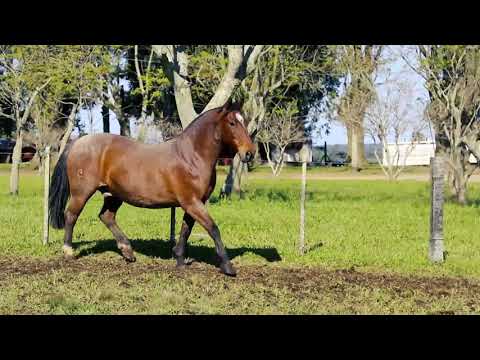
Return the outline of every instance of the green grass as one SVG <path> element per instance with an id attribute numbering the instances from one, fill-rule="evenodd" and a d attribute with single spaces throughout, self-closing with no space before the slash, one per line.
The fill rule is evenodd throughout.
<path id="1" fill-rule="evenodd" d="M 363 270 L 480 277 L 480 243 L 475 235 L 480 225 L 480 211 L 475 204 L 463 208 L 448 202 L 445 207 L 445 241 L 448 258 L 444 265 L 431 265 L 427 258 L 429 231 L 429 184 L 424 182 L 404 181 L 393 183 L 378 181 L 308 181 L 307 189 L 306 241 L 310 249 L 304 257 L 298 256 L 297 249 L 299 210 L 299 182 L 294 180 L 262 180 L 248 179 L 245 199 L 219 202 L 215 192 L 208 207 L 212 216 L 219 225 L 224 243 L 236 256 L 237 263 L 268 263 L 280 257 L 279 265 L 320 265 L 330 268 L 354 266 Z M 3 255 L 49 257 L 60 253 L 63 231 L 51 230 L 51 243 L 46 247 L 41 244 L 42 224 L 42 180 L 37 175 L 21 177 L 19 197 L 15 198 L 6 194 L 8 176 L 0 176 L 0 189 L 4 189 L 0 197 L 0 221 L 3 229 L 0 235 L 0 251 Z M 150 245 L 155 248 L 154 241 L 168 238 L 169 224 L 169 210 L 149 210 L 123 205 L 118 214 L 118 222 L 127 235 L 136 242 L 147 257 Z M 103 201 L 100 195 L 95 195 L 87 205 L 75 227 L 74 242 L 79 246 L 78 251 L 101 250 L 102 240 L 112 240 L 112 235 L 96 217 Z M 213 253 L 213 242 L 197 224 L 190 242 L 193 256 L 198 255 L 207 258 L 209 252 Z M 474 183 L 469 194 L 472 199 L 480 197 L 480 188 Z M 177 235 L 180 227 L 181 210 L 177 210 Z"/>
<path id="2" fill-rule="evenodd" d="M 403 285 L 376 286 L 366 283 L 355 283 L 331 274 L 324 274 L 320 281 L 316 278 L 290 279 L 286 282 L 269 276 L 268 270 L 255 268 L 251 272 L 262 276 L 251 280 L 233 279 L 210 272 L 206 274 L 189 271 L 178 275 L 170 271 L 146 269 L 142 271 L 123 270 L 139 265 L 126 265 L 103 259 L 109 266 L 96 271 L 70 272 L 66 269 L 36 275 L 11 277 L 0 284 L 0 313 L 43 314 L 320 314 L 404 314 L 480 313 L 480 302 L 478 291 L 459 290 L 455 288 L 449 290 L 441 289 L 429 293 Z"/>
<path id="3" fill-rule="evenodd" d="M 480 223 L 478 201 L 463 208 L 447 201 L 445 207 L 445 244 L 448 254 L 445 264 L 435 265 L 428 262 L 429 214 L 430 187 L 427 182 L 413 181 L 396 182 L 359 180 L 328 181 L 312 180 L 307 183 L 306 230 L 307 254 L 300 257 L 297 252 L 300 184 L 298 180 L 276 179 L 256 179 L 254 173 L 247 178 L 245 198 L 219 202 L 217 188 L 207 208 L 219 226 L 223 240 L 236 266 L 244 269 L 258 266 L 262 269 L 324 269 L 328 271 L 353 268 L 361 273 L 399 276 L 454 277 L 480 279 L 480 240 L 477 235 Z M 279 283 L 244 282 L 215 275 L 192 273 L 189 277 L 156 271 L 133 276 L 120 258 L 111 234 L 96 217 L 103 202 L 101 196 L 95 195 L 86 206 L 75 228 L 74 242 L 81 261 L 94 262 L 98 265 L 112 262 L 123 271 L 117 274 L 82 271 L 71 274 L 66 268 L 25 276 L 11 276 L 0 285 L 0 313 L 320 313 L 426 313 L 449 311 L 472 313 L 480 311 L 480 299 L 474 301 L 467 295 L 438 296 L 433 301 L 430 295 L 415 290 L 401 299 L 392 288 L 367 287 L 349 282 L 341 282 L 342 293 L 337 295 L 331 286 L 303 289 L 301 294 Z M 0 174 L 0 253 L 2 258 L 26 261 L 56 261 L 61 255 L 63 231 L 51 229 L 51 240 L 48 246 L 41 245 L 42 225 L 42 178 L 33 174 L 21 176 L 19 198 L 8 195 L 8 174 Z M 134 266 L 163 262 L 174 268 L 167 241 L 169 229 L 169 210 L 149 210 L 123 205 L 118 214 L 118 224 L 131 239 L 138 261 Z M 201 263 L 214 264 L 214 243 L 197 224 L 189 241 L 190 255 Z M 480 199 L 480 186 L 471 184 L 469 195 L 472 200 Z M 177 208 L 177 236 L 182 212 Z M 217 187 L 222 183 L 225 172 L 221 170 Z M 126 280 L 130 285 L 126 287 L 120 286 Z"/>

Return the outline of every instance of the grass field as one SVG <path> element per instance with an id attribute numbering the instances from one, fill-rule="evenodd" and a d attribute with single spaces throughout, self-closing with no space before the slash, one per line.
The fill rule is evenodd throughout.
<path id="1" fill-rule="evenodd" d="M 78 259 L 68 264 L 60 260 L 63 231 L 51 230 L 51 243 L 47 246 L 41 245 L 42 205 L 42 179 L 33 173 L 21 177 L 19 198 L 8 196 L 8 172 L 0 172 L 0 255 L 0 313 L 452 313 L 480 313 L 480 240 L 477 234 L 480 223 L 479 201 L 463 208 L 451 203 L 445 205 L 445 240 L 448 260 L 442 265 L 432 265 L 427 258 L 429 227 L 429 183 L 420 181 L 401 181 L 394 183 L 378 180 L 309 180 L 307 184 L 307 202 L 306 239 L 309 249 L 305 257 L 297 254 L 300 181 L 288 178 L 299 168 L 288 168 L 280 179 L 268 178 L 268 169 L 256 169 L 247 179 L 245 196 L 242 200 L 218 201 L 218 188 L 207 207 L 221 230 L 223 240 L 240 274 L 234 279 L 224 278 L 215 267 L 213 242 L 198 225 L 194 227 L 189 254 L 196 262 L 184 271 L 176 270 L 168 248 L 169 211 L 141 209 L 125 205 L 118 211 L 118 223 L 130 238 L 137 255 L 137 263 L 125 264 L 118 253 L 111 234 L 97 218 L 103 199 L 96 195 L 87 205 L 75 228 L 74 243 Z M 471 184 L 470 199 L 480 199 L 480 185 Z M 218 185 L 224 180 L 224 170 L 220 168 Z M 328 169 L 332 173 L 347 173 L 345 169 Z M 177 210 L 177 235 L 182 211 Z M 309 177 L 323 170 L 311 169 Z"/>

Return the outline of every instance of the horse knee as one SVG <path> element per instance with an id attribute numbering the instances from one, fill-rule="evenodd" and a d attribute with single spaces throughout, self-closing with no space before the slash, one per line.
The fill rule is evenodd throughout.
<path id="1" fill-rule="evenodd" d="M 109 212 L 101 212 L 98 216 L 101 221 L 108 227 L 112 226 L 114 223 L 115 219 L 113 215 L 108 213 Z"/>

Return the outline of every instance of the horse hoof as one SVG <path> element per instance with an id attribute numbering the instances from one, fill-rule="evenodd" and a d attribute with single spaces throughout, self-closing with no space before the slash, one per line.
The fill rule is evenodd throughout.
<path id="1" fill-rule="evenodd" d="M 222 273 L 228 276 L 234 277 L 237 275 L 236 271 L 233 267 L 231 263 L 223 263 L 219 265 Z"/>
<path id="2" fill-rule="evenodd" d="M 188 258 L 183 257 L 185 256 L 175 256 L 176 262 L 176 266 L 179 267 L 186 266 L 190 266 L 194 261 L 195 260 Z"/>
<path id="3" fill-rule="evenodd" d="M 121 252 L 124 258 L 128 263 L 132 263 L 136 261 L 136 257 L 134 255 L 132 250 L 125 250 Z"/>
<path id="4" fill-rule="evenodd" d="M 178 270 L 182 271 L 186 269 L 186 265 L 184 264 L 177 264 L 175 268 Z"/>
<path id="5" fill-rule="evenodd" d="M 185 261 L 183 257 L 182 258 L 178 257 L 176 257 L 176 267 L 178 268 L 182 268 L 186 266 Z"/>
<path id="6" fill-rule="evenodd" d="M 69 260 L 74 260 L 75 258 L 73 249 L 71 247 L 63 245 L 63 256 L 64 260 L 71 261 Z"/>
<path id="7" fill-rule="evenodd" d="M 63 257 L 64 260 L 67 261 L 71 261 L 76 259 L 74 255 L 72 254 L 64 254 Z"/>
<path id="8" fill-rule="evenodd" d="M 124 256 L 124 259 L 127 261 L 125 262 L 131 263 L 136 262 L 136 257 L 132 255 L 133 256 Z"/>

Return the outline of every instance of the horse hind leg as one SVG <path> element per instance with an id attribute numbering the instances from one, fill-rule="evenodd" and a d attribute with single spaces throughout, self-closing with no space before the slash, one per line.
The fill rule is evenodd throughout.
<path id="1" fill-rule="evenodd" d="M 75 258 L 72 243 L 73 231 L 78 218 L 80 215 L 86 203 L 89 199 L 93 193 L 86 195 L 72 195 L 69 203 L 65 212 L 65 227 L 63 251 L 64 257 L 67 261 Z"/>
<path id="2" fill-rule="evenodd" d="M 187 256 L 187 242 L 193 228 L 195 221 L 189 214 L 185 212 L 183 219 L 182 225 L 178 242 L 172 249 L 174 257 L 176 258 L 177 266 L 178 268 L 182 268 L 186 265 L 185 260 Z"/>
<path id="3" fill-rule="evenodd" d="M 122 231 L 117 224 L 115 219 L 117 210 L 122 204 L 121 200 L 113 196 L 109 192 L 104 192 L 104 204 L 100 212 L 99 217 L 100 219 L 112 233 L 116 239 L 117 245 L 123 256 L 128 262 L 135 262 L 136 260 L 131 244 L 126 235 Z"/>

